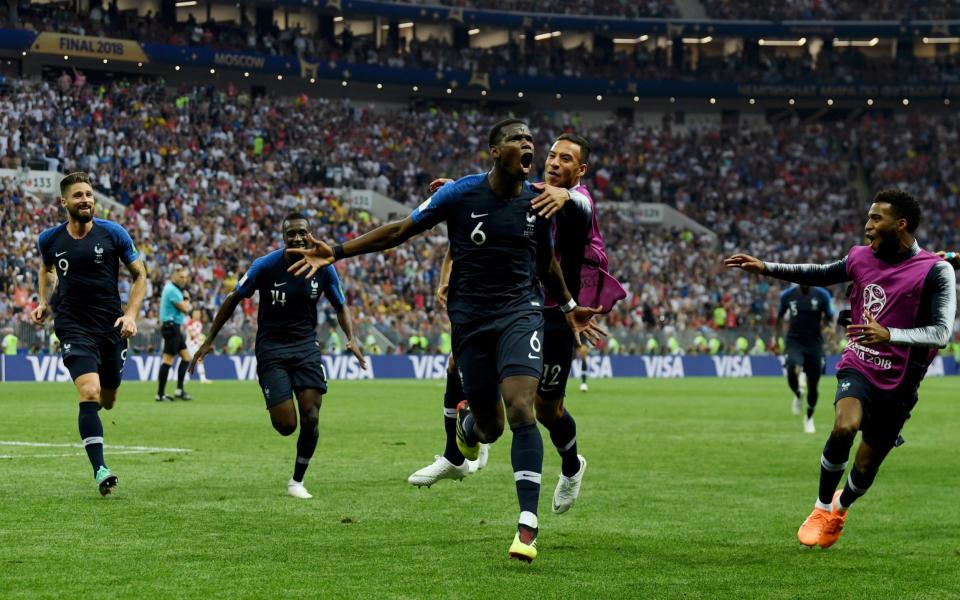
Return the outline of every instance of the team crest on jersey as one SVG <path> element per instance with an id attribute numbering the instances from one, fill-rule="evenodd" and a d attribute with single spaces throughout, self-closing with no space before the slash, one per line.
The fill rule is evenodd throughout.
<path id="1" fill-rule="evenodd" d="M 870 313 L 875 319 L 885 307 L 886 299 L 885 290 L 880 286 L 876 284 L 869 284 L 864 288 L 863 295 L 863 311 Z"/>
<path id="2" fill-rule="evenodd" d="M 72 344 L 68 343 L 62 345 L 62 349 L 64 354 L 69 353 L 71 349 L 71 345 Z"/>
<path id="3" fill-rule="evenodd" d="M 537 214 L 531 212 L 526 214 L 526 224 L 524 233 L 524 237 L 532 240 L 535 236 Z"/>
<path id="4" fill-rule="evenodd" d="M 98 243 L 94 245 L 95 261 L 98 264 L 102 264 L 104 251 L 103 247 Z"/>
<path id="5" fill-rule="evenodd" d="M 811 300 L 811 305 L 814 310 L 816 310 L 818 309 L 819 301 L 815 298 Z"/>
<path id="6" fill-rule="evenodd" d="M 310 279 L 310 299 L 316 299 L 319 294 L 319 283 L 314 279 Z"/>

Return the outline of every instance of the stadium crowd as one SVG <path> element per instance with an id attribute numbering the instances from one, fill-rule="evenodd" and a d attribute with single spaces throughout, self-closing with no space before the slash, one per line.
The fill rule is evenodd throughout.
<path id="1" fill-rule="evenodd" d="M 171 44 L 257 52 L 272 55 L 297 56 L 311 62 L 345 61 L 354 64 L 370 64 L 444 72 L 453 69 L 496 76 L 511 75 L 554 77 L 723 82 L 730 81 L 775 84 L 793 82 L 841 84 L 848 83 L 956 83 L 960 78 L 956 54 L 939 54 L 933 58 L 918 58 L 902 47 L 896 57 L 867 57 L 856 48 L 832 48 L 826 43 L 815 57 L 808 52 L 790 54 L 764 49 L 757 55 L 740 50 L 722 55 L 685 45 L 682 58 L 650 41 L 634 45 L 630 51 L 591 50 L 583 45 L 566 49 L 560 37 L 538 42 L 533 50 L 517 40 L 491 48 L 459 47 L 434 37 L 426 40 L 389 37 L 378 47 L 373 35 L 357 36 L 348 27 L 335 39 L 327 39 L 316 32 L 308 33 L 297 27 L 281 29 L 276 23 L 260 36 L 248 21 L 234 22 L 199 21 L 191 14 L 188 20 L 169 28 L 151 14 L 139 18 L 129 11 L 94 8 L 85 13 L 76 13 L 61 5 L 32 5 L 23 11 L 20 24 L 38 30 L 124 38 Z M 605 0 L 597 5 L 643 7 L 645 3 L 623 3 L 613 0 Z M 592 4 L 584 0 L 576 6 Z M 904 3 L 890 2 L 880 6 Z"/>
<path id="2" fill-rule="evenodd" d="M 280 245 L 280 221 L 290 209 L 306 209 L 320 238 L 343 240 L 377 224 L 369 213 L 352 209 L 328 190 L 343 187 L 374 189 L 412 206 L 422 201 L 431 178 L 483 171 L 489 162 L 484 134 L 499 114 L 434 109 L 385 109 L 314 98 L 257 98 L 207 87 L 169 91 L 160 83 L 116 83 L 100 87 L 64 73 L 57 82 L 18 80 L 0 99 L 0 167 L 15 168 L 40 160 L 63 172 L 81 169 L 95 176 L 99 189 L 123 205 L 107 215 L 125 226 L 145 255 L 151 278 L 148 298 L 154 299 L 175 266 L 186 265 L 194 272 L 191 295 L 210 317 L 252 259 Z M 625 123 L 611 115 L 605 122 L 585 122 L 578 114 L 532 115 L 530 120 L 543 157 L 551 139 L 573 129 L 595 142 L 587 184 L 603 208 L 601 218 L 615 274 L 628 284 L 630 295 L 609 317 L 618 351 L 642 351 L 651 333 L 676 332 L 688 339 L 699 331 L 751 330 L 768 337 L 781 287 L 721 269 L 720 257 L 737 249 L 783 261 L 824 261 L 839 257 L 858 240 L 870 190 L 905 184 L 931 209 L 920 237 L 928 248 L 957 247 L 957 116 L 904 115 L 890 121 L 874 115 L 852 123 L 681 126 L 666 118 L 658 126 Z M 387 255 L 352 259 L 339 265 L 346 292 L 365 330 L 382 350 L 421 344 L 421 334 L 434 350 L 447 323 L 432 298 L 445 238 L 434 234 Z M 3 191 L 0 221 L 2 237 L 0 322 L 23 321 L 36 286 L 36 234 L 59 220 L 56 207 L 8 185 Z M 636 202 L 665 202 L 710 229 L 716 238 L 683 230 L 669 231 L 640 224 Z M 232 331 L 250 332 L 256 305 L 250 300 L 231 325 Z M 143 330 L 156 328 L 156 302 L 148 301 Z"/>
<path id="3" fill-rule="evenodd" d="M 780 2 L 760 3 L 743 0 L 700 0 L 711 18 L 723 19 L 802 20 L 858 20 L 862 21 L 891 20 L 928 20 L 955 19 L 960 17 L 960 6 L 952 0 L 842 0 L 836 1 L 816 0 L 788 0 Z"/>

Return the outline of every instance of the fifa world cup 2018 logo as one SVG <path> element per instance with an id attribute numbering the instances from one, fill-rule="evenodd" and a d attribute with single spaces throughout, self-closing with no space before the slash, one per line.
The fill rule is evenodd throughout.
<path id="1" fill-rule="evenodd" d="M 875 284 L 869 284 L 864 288 L 863 295 L 863 309 L 865 313 L 869 313 L 875 320 L 884 307 L 886 302 L 886 296 L 883 288 Z"/>

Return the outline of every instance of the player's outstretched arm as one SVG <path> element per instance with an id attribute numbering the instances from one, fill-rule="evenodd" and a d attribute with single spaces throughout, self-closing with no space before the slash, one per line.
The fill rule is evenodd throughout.
<path id="1" fill-rule="evenodd" d="M 228 294 L 223 303 L 218 310 L 214 318 L 209 335 L 194 355 L 188 367 L 188 372 L 193 375 L 196 364 L 201 361 L 213 348 L 214 342 L 219 332 L 225 324 L 232 316 L 242 299 L 242 297 L 234 291 Z"/>
<path id="2" fill-rule="evenodd" d="M 56 283 L 56 279 L 54 265 L 49 265 L 43 264 L 38 275 L 38 305 L 30 314 L 31 322 L 36 325 L 42 325 L 49 314 L 49 299 L 52 293 Z"/>
<path id="3" fill-rule="evenodd" d="M 126 339 L 137 334 L 136 319 L 140 312 L 146 292 L 146 285 L 147 276 L 146 269 L 142 258 L 138 258 L 126 266 L 133 280 L 126 308 L 123 315 L 115 322 L 114 327 L 120 326 L 120 335 Z"/>
<path id="4" fill-rule="evenodd" d="M 289 267 L 288 271 L 311 278 L 315 275 L 318 270 L 340 259 L 389 249 L 399 245 L 411 237 L 423 231 L 427 227 L 419 226 L 409 217 L 383 225 L 347 242 L 331 247 L 310 235 L 308 240 L 316 246 L 311 249 L 292 248 L 285 251 L 289 254 L 301 257 Z"/>
<path id="5" fill-rule="evenodd" d="M 760 274 L 764 273 L 764 261 L 746 254 L 738 253 L 724 259 L 724 266 L 728 268 L 739 268 L 753 274 Z"/>
<path id="6" fill-rule="evenodd" d="M 363 352 L 363 346 L 355 339 L 352 321 L 352 316 L 349 308 L 345 305 L 341 305 L 337 310 L 337 318 L 340 328 L 344 332 L 346 339 L 346 347 L 357 359 L 362 369 L 367 369 L 367 364 Z"/>
<path id="7" fill-rule="evenodd" d="M 747 254 L 739 253 L 724 259 L 723 263 L 726 268 L 739 268 L 753 274 L 761 274 L 802 285 L 819 286 L 827 286 L 851 281 L 851 277 L 846 273 L 846 258 L 829 264 L 793 264 L 766 262 Z"/>

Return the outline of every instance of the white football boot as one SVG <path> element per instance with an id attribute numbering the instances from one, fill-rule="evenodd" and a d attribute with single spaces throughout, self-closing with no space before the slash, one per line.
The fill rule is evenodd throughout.
<path id="1" fill-rule="evenodd" d="M 462 465 L 455 465 L 441 455 L 436 455 L 434 462 L 429 465 L 418 470 L 408 477 L 407 481 L 412 485 L 419 487 L 424 486 L 429 487 L 435 483 L 443 479 L 452 479 L 461 480 L 471 473 L 470 466 L 470 461 L 465 460 Z"/>
<path id="2" fill-rule="evenodd" d="M 575 502 L 579 494 L 580 488 L 587 463 L 586 459 L 582 455 L 578 455 L 578 459 L 580 463 L 580 469 L 573 477 L 566 477 L 561 473 L 553 498 L 552 507 L 553 512 L 558 514 L 566 512 Z"/>
<path id="3" fill-rule="evenodd" d="M 302 482 L 297 482 L 292 479 L 288 481 L 287 488 L 287 492 L 290 496 L 301 499 L 311 499 L 313 496 L 307 491 Z"/>

